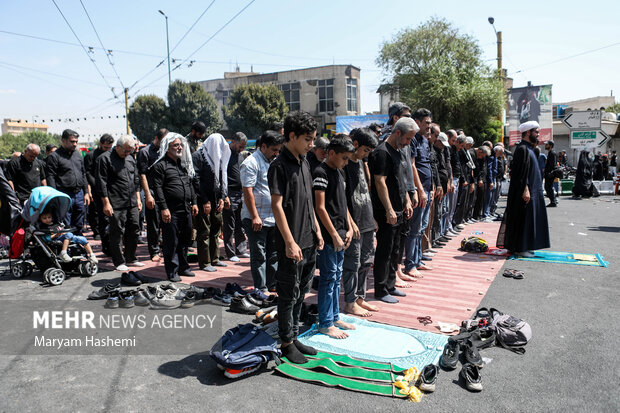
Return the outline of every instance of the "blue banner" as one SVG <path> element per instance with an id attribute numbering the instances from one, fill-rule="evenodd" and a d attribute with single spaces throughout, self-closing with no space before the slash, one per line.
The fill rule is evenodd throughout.
<path id="1" fill-rule="evenodd" d="M 379 115 L 348 116 L 337 116 L 336 121 L 336 133 L 349 133 L 353 129 L 357 128 L 366 127 L 373 123 L 384 124 L 388 121 L 388 114 L 381 114 Z"/>

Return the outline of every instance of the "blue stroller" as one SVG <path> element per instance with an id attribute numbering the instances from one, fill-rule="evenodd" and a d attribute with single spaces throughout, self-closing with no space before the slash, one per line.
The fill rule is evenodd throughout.
<path id="1" fill-rule="evenodd" d="M 48 230 L 35 228 L 41 212 L 48 208 L 52 213 L 54 222 L 63 222 L 72 202 L 69 196 L 53 188 L 45 186 L 34 188 L 29 198 L 24 205 L 21 215 L 24 221 L 29 223 L 25 237 L 26 255 L 43 274 L 44 280 L 52 285 L 61 285 L 68 275 L 95 276 L 99 270 L 97 264 L 85 259 L 85 251 L 83 247 L 74 243 L 69 244 L 68 253 L 74 259 L 70 262 L 64 262 L 59 259 L 62 242 L 52 240 L 46 242 L 44 237 L 53 234 L 62 234 L 71 232 L 71 228 Z M 32 272 L 32 264 L 25 259 L 13 267 L 11 273 L 17 278 Z"/>

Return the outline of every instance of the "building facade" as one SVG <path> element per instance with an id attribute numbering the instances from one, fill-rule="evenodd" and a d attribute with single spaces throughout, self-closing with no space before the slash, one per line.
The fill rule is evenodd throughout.
<path id="1" fill-rule="evenodd" d="M 1 130 L 2 134 L 10 134 L 14 136 L 17 136 L 25 132 L 37 130 L 42 132 L 47 133 L 49 126 L 44 124 L 31 123 L 25 120 L 15 119 L 9 119 L 5 118 L 1 126 Z"/>
<path id="2" fill-rule="evenodd" d="M 227 99 L 235 87 L 252 83 L 277 85 L 283 93 L 290 110 L 302 110 L 308 112 L 316 119 L 320 126 L 320 132 L 335 131 L 336 125 L 336 116 L 360 115 L 360 69 L 351 65 L 331 65 L 263 74 L 251 72 L 226 72 L 223 79 L 215 79 L 198 82 L 206 92 L 214 96 L 219 108 L 227 104 Z"/>

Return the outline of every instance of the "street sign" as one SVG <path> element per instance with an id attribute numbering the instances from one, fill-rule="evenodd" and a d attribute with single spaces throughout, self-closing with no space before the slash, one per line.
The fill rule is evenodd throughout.
<path id="1" fill-rule="evenodd" d="M 601 130 L 591 130 L 587 131 L 581 130 L 574 130 L 570 132 L 571 144 L 571 148 L 584 149 L 588 145 L 592 146 L 593 143 L 596 147 L 600 147 L 607 143 L 611 138 L 611 137 Z"/>
<path id="2" fill-rule="evenodd" d="M 562 121 L 569 129 L 594 130 L 601 128 L 601 110 L 591 110 L 589 111 L 576 111 L 569 114 L 564 117 Z"/>

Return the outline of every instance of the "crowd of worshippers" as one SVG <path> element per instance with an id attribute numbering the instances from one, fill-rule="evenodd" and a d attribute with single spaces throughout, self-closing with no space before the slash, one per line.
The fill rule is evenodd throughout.
<path id="1" fill-rule="evenodd" d="M 83 157 L 77 149 L 78 132 L 64 130 L 59 149 L 49 153 L 44 162 L 37 159 L 40 149 L 30 144 L 8 177 L 23 203 L 34 186 L 49 185 L 69 195 L 73 201 L 65 222 L 80 235 L 87 219 L 95 237 L 101 239 L 103 252 L 111 257 L 118 271 L 144 265 L 135 258 L 142 222 L 146 227 L 146 243 L 152 261 L 164 260 L 166 274 L 173 282 L 193 275 L 188 262 L 188 249 L 195 243 L 199 269 L 211 272 L 227 265 L 220 256 L 219 237 L 223 232 L 226 259 L 237 262 L 240 256 L 249 257 L 254 288 L 277 292 L 279 297 L 279 332 L 290 357 L 301 359 L 297 338 L 300 307 L 313 279 L 315 268 L 319 267 L 319 318 L 321 331 L 335 338 L 344 338 L 350 326 L 338 319 L 341 278 L 347 313 L 369 317 L 378 308 L 366 301 L 367 279 L 372 270 L 374 281 L 374 299 L 396 304 L 408 286 L 432 267 L 432 256 L 469 223 L 497 218 L 497 204 L 507 167 L 506 151 L 501 143 L 486 142 L 474 148 L 474 140 L 459 129 L 442 132 L 428 109 L 413 110 L 398 101 L 389 108 L 389 119 L 384 129 L 377 125 L 352 130 L 349 135 L 338 134 L 331 138 L 316 137 L 318 125 L 310 114 L 300 111 L 290 112 L 283 123 L 277 123 L 259 137 L 254 153 L 243 152 L 248 138 L 242 133 L 234 134 L 230 143 L 218 132 L 205 137 L 206 126 L 197 120 L 186 136 L 161 128 L 150 144 L 140 149 L 136 138 L 126 135 L 116 141 L 108 134 L 101 136 L 98 147 Z"/>

